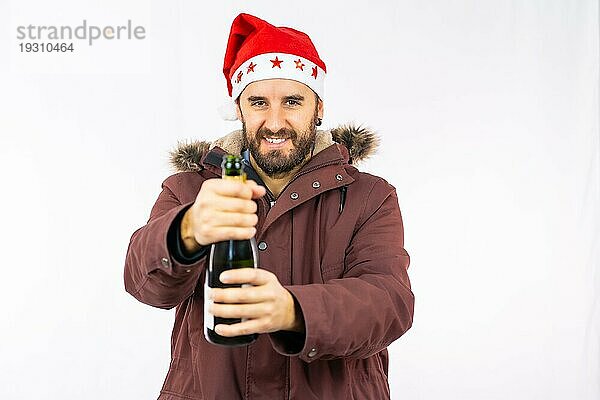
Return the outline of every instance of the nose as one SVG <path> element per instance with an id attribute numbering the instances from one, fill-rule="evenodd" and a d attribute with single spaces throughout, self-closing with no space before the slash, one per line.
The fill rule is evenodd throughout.
<path id="1" fill-rule="evenodd" d="M 265 128 L 269 129 L 271 132 L 275 133 L 285 127 L 285 119 L 284 110 L 279 106 L 277 105 L 270 108 L 267 113 L 265 121 Z"/>

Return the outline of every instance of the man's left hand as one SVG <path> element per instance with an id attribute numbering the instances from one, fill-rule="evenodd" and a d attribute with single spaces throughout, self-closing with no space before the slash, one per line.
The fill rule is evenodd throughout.
<path id="1" fill-rule="evenodd" d="M 210 292 L 213 302 L 208 311 L 216 317 L 231 318 L 243 318 L 247 320 L 232 325 L 220 324 L 215 327 L 215 331 L 220 335 L 228 337 L 259 333 L 266 333 L 284 330 L 300 332 L 304 331 L 304 326 L 301 315 L 297 315 L 294 299 L 289 291 L 283 287 L 273 273 L 259 268 L 241 268 L 224 272 L 219 276 L 222 282 L 228 284 L 248 284 L 253 285 L 240 288 L 212 288 Z"/>

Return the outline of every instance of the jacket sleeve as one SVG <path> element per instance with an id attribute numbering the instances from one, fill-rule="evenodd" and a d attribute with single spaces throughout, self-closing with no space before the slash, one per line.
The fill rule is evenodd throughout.
<path id="1" fill-rule="evenodd" d="M 126 255 L 124 274 L 124 281 L 126 291 L 143 303 L 156 307 L 168 309 L 176 306 L 191 295 L 195 287 L 200 274 L 205 266 L 207 247 L 203 248 L 200 252 L 190 257 L 183 255 L 179 246 L 177 234 L 179 230 L 179 224 L 184 213 L 194 202 L 189 202 L 182 204 L 171 188 L 177 187 L 178 183 L 177 175 L 172 175 L 162 183 L 162 191 L 153 207 L 147 224 L 134 232 L 131 238 Z"/>
<path id="2" fill-rule="evenodd" d="M 329 280 L 321 284 L 296 285 L 286 286 L 301 309 L 305 325 L 305 335 L 284 332 L 271 333 L 271 341 L 278 352 L 288 355 L 296 355 L 306 362 L 343 357 L 365 358 L 381 351 L 402 335 L 412 326 L 414 299 L 407 271 L 411 259 L 404 248 L 402 219 L 395 190 L 384 181 L 379 181 L 392 190 L 371 190 L 363 216 L 358 222 L 359 226 L 346 250 L 343 278 Z"/>

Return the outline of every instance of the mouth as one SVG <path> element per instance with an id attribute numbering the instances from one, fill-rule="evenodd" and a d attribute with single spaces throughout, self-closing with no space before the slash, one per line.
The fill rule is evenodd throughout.
<path id="1" fill-rule="evenodd" d="M 268 143 L 275 144 L 282 143 L 286 140 L 288 139 L 284 138 L 274 138 L 266 137 L 265 139 Z"/>
<path id="2" fill-rule="evenodd" d="M 261 143 L 269 150 L 275 150 L 280 149 L 286 146 L 287 143 L 291 140 L 288 138 L 275 137 L 263 136 L 262 140 L 261 138 Z"/>

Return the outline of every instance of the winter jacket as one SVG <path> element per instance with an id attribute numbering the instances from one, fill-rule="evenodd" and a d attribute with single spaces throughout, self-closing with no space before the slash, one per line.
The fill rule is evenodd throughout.
<path id="1" fill-rule="evenodd" d="M 269 194 L 257 200 L 259 221 L 257 225 L 256 241 L 259 245 L 260 267 L 274 273 L 285 288 L 289 290 L 301 309 L 305 325 L 305 333 L 281 332 L 260 335 L 250 346 L 230 348 L 209 344 L 203 336 L 203 285 L 207 261 L 206 248 L 191 258 L 186 258 L 180 249 L 179 224 L 184 213 L 193 203 L 204 180 L 220 177 L 222 154 L 239 154 L 241 150 L 241 131 L 236 131 L 212 144 L 201 142 L 182 144 L 170 155 L 179 172 L 166 179 L 146 225 L 134 231 L 127 251 L 124 274 L 125 288 L 136 299 L 151 306 L 168 309 L 177 307 L 171 341 L 172 359 L 159 399 L 234 400 L 238 399 L 267 400 L 281 399 L 316 400 L 374 400 L 389 399 L 387 347 L 412 326 L 414 299 L 407 273 L 409 256 L 404 248 L 403 225 L 395 189 L 382 178 L 358 171 L 351 163 L 369 155 L 377 141 L 373 134 L 361 128 L 341 127 L 330 131 L 318 131 L 314 154 L 275 200 Z M 264 184 L 250 167 L 246 167 L 250 178 Z"/>

